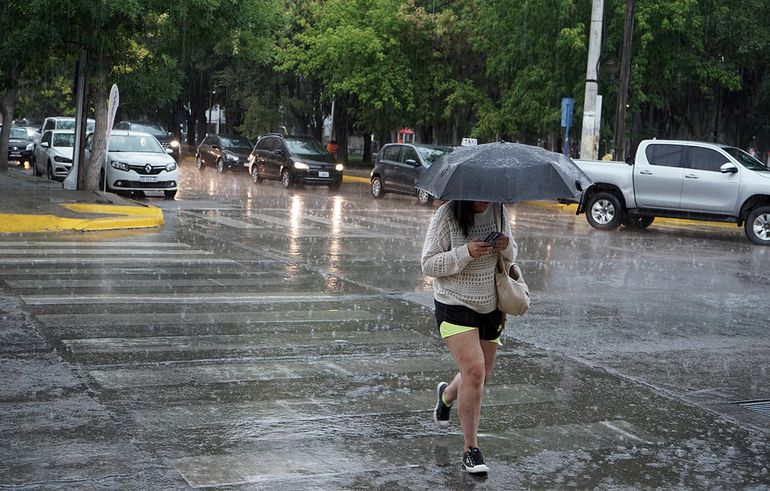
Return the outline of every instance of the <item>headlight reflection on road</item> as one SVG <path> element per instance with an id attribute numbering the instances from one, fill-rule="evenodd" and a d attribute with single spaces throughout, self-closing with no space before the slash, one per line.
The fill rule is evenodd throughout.
<path id="1" fill-rule="evenodd" d="M 341 234 L 342 230 L 342 215 L 343 199 L 339 196 L 332 197 L 331 218 L 331 240 L 329 246 L 329 267 L 332 272 L 338 272 L 338 266 L 342 249 L 342 239 Z"/>
<path id="2" fill-rule="evenodd" d="M 301 196 L 296 194 L 291 197 L 291 203 L 289 220 L 290 224 L 288 251 L 290 256 L 298 256 L 300 253 L 300 242 L 299 237 L 301 232 L 301 228 L 304 204 Z"/>

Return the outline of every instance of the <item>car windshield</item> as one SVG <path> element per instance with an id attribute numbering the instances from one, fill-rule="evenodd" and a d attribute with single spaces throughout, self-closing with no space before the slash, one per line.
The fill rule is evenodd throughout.
<path id="1" fill-rule="evenodd" d="M 154 153 L 164 153 L 165 151 L 154 137 L 138 135 L 113 135 L 110 137 L 109 148 L 109 152 L 131 152 Z"/>
<path id="2" fill-rule="evenodd" d="M 725 151 L 745 167 L 750 170 L 757 171 L 770 171 L 770 169 L 760 161 L 741 149 L 734 147 L 726 147 L 722 149 Z"/>
<path id="3" fill-rule="evenodd" d="M 76 123 L 74 119 L 70 120 L 59 120 L 56 124 L 56 129 L 75 129 Z M 87 121 L 87 132 L 94 132 L 95 121 Z"/>
<path id="4" fill-rule="evenodd" d="M 53 136 L 53 147 L 74 147 L 74 133 L 54 133 Z"/>
<path id="5" fill-rule="evenodd" d="M 298 138 L 286 138 L 285 141 L 288 149 L 291 154 L 300 155 L 327 155 L 328 153 L 322 145 L 312 138 Z"/>
<path id="6" fill-rule="evenodd" d="M 10 138 L 14 139 L 29 140 L 29 136 L 27 132 L 24 128 L 11 128 Z"/>
<path id="7" fill-rule="evenodd" d="M 454 148 L 448 147 L 415 147 L 421 156 L 426 165 L 429 166 L 440 156 L 452 152 Z"/>
<path id="8" fill-rule="evenodd" d="M 155 124 L 135 123 L 131 125 L 131 129 L 134 130 L 148 133 L 154 136 L 158 136 L 167 137 L 168 133 L 162 126 Z"/>
<path id="9" fill-rule="evenodd" d="M 223 146 L 227 148 L 249 148 L 253 147 L 252 143 L 248 139 L 244 137 L 232 136 L 234 137 L 221 137 L 221 141 Z"/>

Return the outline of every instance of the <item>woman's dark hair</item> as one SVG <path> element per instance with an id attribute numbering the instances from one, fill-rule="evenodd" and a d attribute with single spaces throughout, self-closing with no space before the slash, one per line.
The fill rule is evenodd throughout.
<path id="1" fill-rule="evenodd" d="M 469 228 L 474 225 L 474 217 L 475 213 L 472 201 L 452 201 L 452 208 L 453 214 L 461 229 L 464 237 L 467 237 L 469 232 Z"/>

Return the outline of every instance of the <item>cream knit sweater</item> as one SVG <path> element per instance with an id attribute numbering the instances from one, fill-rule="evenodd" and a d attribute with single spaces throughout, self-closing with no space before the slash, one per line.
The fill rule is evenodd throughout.
<path id="1" fill-rule="evenodd" d="M 468 236 L 464 238 L 462 231 L 454 217 L 449 203 L 445 203 L 435 212 L 427 232 L 421 258 L 422 271 L 426 275 L 434 278 L 433 282 L 434 298 L 440 302 L 445 304 L 466 306 L 479 313 L 489 313 L 495 309 L 497 301 L 494 278 L 497 262 L 497 253 L 493 252 L 474 259 L 470 254 L 466 243 L 475 238 L 483 239 L 491 232 L 500 230 L 500 204 L 491 203 L 483 213 L 475 214 L 474 225 L 469 228 Z M 515 260 L 518 248 L 512 237 L 507 212 L 503 206 L 503 224 L 502 233 L 510 238 L 508 247 L 500 253 L 511 262 Z"/>

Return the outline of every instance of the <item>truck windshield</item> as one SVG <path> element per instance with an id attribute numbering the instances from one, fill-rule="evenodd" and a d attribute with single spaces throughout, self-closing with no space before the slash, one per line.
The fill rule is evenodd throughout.
<path id="1" fill-rule="evenodd" d="M 770 171 L 768 167 L 760 161 L 741 149 L 734 147 L 726 147 L 722 149 L 733 157 L 747 169 L 757 171 Z"/>

